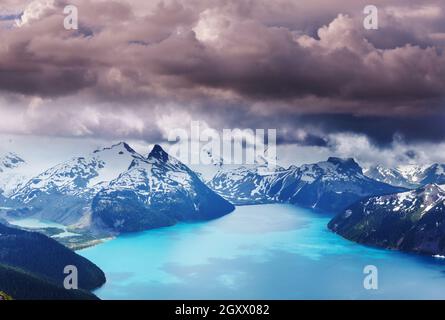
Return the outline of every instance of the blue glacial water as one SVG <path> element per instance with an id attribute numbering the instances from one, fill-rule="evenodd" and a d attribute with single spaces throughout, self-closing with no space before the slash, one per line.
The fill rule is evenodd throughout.
<path id="1" fill-rule="evenodd" d="M 102 268 L 107 275 L 107 283 L 95 292 L 101 299 L 445 299 L 445 260 L 371 248 L 350 242 L 330 232 L 326 226 L 331 217 L 289 205 L 275 204 L 237 207 L 235 212 L 217 220 L 203 223 L 178 224 L 172 227 L 121 236 L 113 240 L 78 252 Z M 367 265 L 375 265 L 378 269 L 378 290 L 365 290 L 363 286 L 363 268 Z"/>

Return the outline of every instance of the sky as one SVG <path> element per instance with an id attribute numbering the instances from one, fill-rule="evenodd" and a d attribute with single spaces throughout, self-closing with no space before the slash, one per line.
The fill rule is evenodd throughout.
<path id="1" fill-rule="evenodd" d="M 188 128 L 193 120 L 218 132 L 226 128 L 277 129 L 278 157 L 284 163 L 301 163 L 322 160 L 331 155 L 355 158 L 363 164 L 382 163 L 389 166 L 404 163 L 445 162 L 445 2 L 432 0 L 372 0 L 378 11 L 378 30 L 365 30 L 363 9 L 370 1 L 352 0 L 274 0 L 117 0 L 113 1 L 91 0 L 2 0 L 0 6 L 0 151 L 18 151 L 30 158 L 37 157 L 53 162 L 99 145 L 129 141 L 145 154 L 153 143 L 165 143 L 170 132 L 176 128 Z M 79 30 L 65 30 L 64 25 L 64 8 L 67 4 L 78 7 Z"/>

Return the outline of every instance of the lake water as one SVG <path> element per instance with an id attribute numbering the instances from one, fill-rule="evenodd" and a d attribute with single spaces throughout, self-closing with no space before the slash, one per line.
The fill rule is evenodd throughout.
<path id="1" fill-rule="evenodd" d="M 180 224 L 172 227 L 121 236 L 116 239 L 78 252 L 102 268 L 107 275 L 107 283 L 95 292 L 101 299 L 391 299 L 445 299 L 445 260 L 370 248 L 350 242 L 330 232 L 326 226 L 331 217 L 289 205 L 276 204 L 238 207 L 235 212 L 220 219 L 204 223 Z M 375 265 L 378 269 L 378 290 L 365 290 L 363 286 L 363 268 L 367 265 Z"/>

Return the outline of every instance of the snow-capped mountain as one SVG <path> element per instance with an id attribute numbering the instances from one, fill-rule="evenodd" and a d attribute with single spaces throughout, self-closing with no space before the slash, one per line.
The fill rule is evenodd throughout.
<path id="1" fill-rule="evenodd" d="M 396 167 L 395 170 L 396 170 L 405 178 L 408 183 L 419 186 L 421 182 L 424 172 L 428 167 L 429 166 L 422 165 L 409 164 L 407 165 L 401 165 Z"/>
<path id="2" fill-rule="evenodd" d="M 390 184 L 395 186 L 399 186 L 413 189 L 424 185 L 433 183 L 440 184 L 445 184 L 445 165 L 441 164 L 434 164 L 430 166 L 407 165 L 399 166 L 395 168 L 386 168 L 380 165 L 371 167 L 364 171 L 366 175 L 376 180 Z"/>
<path id="3" fill-rule="evenodd" d="M 26 165 L 26 163 L 21 157 L 14 153 L 8 153 L 0 157 L 0 195 L 3 195 L 4 197 L 8 197 L 22 184 L 29 178 L 23 169 Z"/>
<path id="4" fill-rule="evenodd" d="M 349 207 L 333 219 L 329 224 L 330 229 L 348 239 L 361 243 L 382 247 L 426 254 L 445 255 L 445 188 L 436 184 L 428 184 L 415 190 L 401 193 L 367 198 Z"/>
<path id="5" fill-rule="evenodd" d="M 364 175 L 360 166 L 352 159 L 343 159 L 331 157 L 327 161 L 300 166 L 292 166 L 286 170 L 281 169 L 269 175 L 262 175 L 252 170 L 245 170 L 241 169 L 218 174 L 208 185 L 231 202 L 241 204 L 249 204 L 269 202 L 286 202 L 325 211 L 337 211 L 365 196 L 397 192 L 404 190 L 372 179 Z M 242 198 L 238 201 L 240 194 Z"/>
<path id="6" fill-rule="evenodd" d="M 120 232 L 138 231 L 158 227 L 172 225 L 179 221 L 189 221 L 206 220 L 219 217 L 229 213 L 234 210 L 234 206 L 219 196 L 207 187 L 192 170 L 176 159 L 168 155 L 160 146 L 156 145 L 146 159 L 135 159 L 128 170 L 123 173 L 95 196 L 92 206 L 92 218 L 94 223 L 111 229 Z"/>
<path id="7" fill-rule="evenodd" d="M 87 211 L 87 204 L 97 192 L 120 174 L 128 169 L 133 160 L 144 158 L 125 143 L 119 143 L 111 147 L 97 150 L 86 156 L 75 158 L 55 166 L 32 178 L 15 191 L 11 196 L 11 200 L 19 207 L 26 207 L 26 211 L 20 210 L 28 214 L 38 214 L 45 219 L 67 224 L 75 222 Z"/>
<path id="8" fill-rule="evenodd" d="M 391 185 L 409 188 L 413 188 L 418 185 L 413 180 L 418 175 L 413 173 L 416 172 L 418 168 L 412 168 L 412 170 L 407 170 L 408 168 L 406 166 L 404 171 L 397 168 L 387 168 L 381 165 L 377 165 L 364 170 L 364 174 L 369 177 L 378 181 L 386 183 Z"/>

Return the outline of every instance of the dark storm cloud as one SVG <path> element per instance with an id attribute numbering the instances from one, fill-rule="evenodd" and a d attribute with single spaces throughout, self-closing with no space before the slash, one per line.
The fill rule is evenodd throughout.
<path id="1" fill-rule="evenodd" d="M 231 121 L 240 123 L 240 127 L 247 128 L 276 128 L 278 133 L 277 144 L 296 144 L 304 146 L 313 146 L 328 147 L 331 145 L 330 134 L 350 133 L 353 134 L 364 134 L 370 138 L 370 142 L 379 147 L 385 148 L 390 146 L 395 139 L 402 139 L 408 142 L 419 143 L 423 141 L 429 141 L 434 143 L 438 143 L 445 140 L 445 131 L 444 127 L 445 119 L 445 115 L 437 115 L 401 116 L 363 115 L 339 114 L 323 113 L 300 115 L 287 115 L 287 117 L 265 117 L 253 118 L 247 114 L 241 115 L 237 113 L 238 118 Z"/>
<path id="2" fill-rule="evenodd" d="M 28 95 L 36 95 L 44 97 L 48 96 L 55 97 L 64 95 L 80 89 L 88 87 L 95 84 L 94 75 L 90 75 L 87 69 L 83 70 L 79 68 L 64 68 L 64 70 L 51 70 L 51 68 L 47 68 L 43 69 L 23 69 L 20 73 L 15 70 L 0 70 L 0 87 L 7 91 L 20 93 Z M 45 82 L 41 80 L 45 78 Z"/>
<path id="3" fill-rule="evenodd" d="M 9 0 L 0 6 L 0 17 L 21 16 L 14 27 L 0 28 L 0 89 L 4 96 L 17 95 L 14 103 L 1 103 L 0 109 L 5 117 L 18 123 L 15 130 L 52 134 L 105 136 L 116 132 L 130 136 L 147 139 L 160 136 L 165 127 L 176 123 L 175 119 L 163 117 L 166 112 L 173 114 L 185 111 L 193 118 L 203 118 L 214 127 L 279 127 L 286 124 L 286 136 L 279 141 L 321 146 L 328 145 L 325 135 L 333 132 L 354 132 L 367 134 L 379 144 L 389 143 L 397 133 L 410 140 L 439 140 L 445 138 L 440 122 L 444 120 L 445 76 L 445 5 L 439 1 L 374 1 L 380 10 L 381 29 L 377 31 L 367 31 L 362 27 L 364 1 L 349 0 L 323 1 L 208 0 L 172 1 L 108 1 L 74 0 L 68 3 L 79 7 L 80 30 L 68 31 L 63 28 L 63 6 L 68 2 L 59 0 L 16 1 Z M 10 126 L 2 126 L 1 131 L 12 131 Z"/>
<path id="4" fill-rule="evenodd" d="M 386 146 L 392 143 L 395 135 L 402 137 L 408 141 L 419 142 L 424 140 L 426 141 L 439 142 L 445 140 L 445 132 L 444 127 L 445 119 L 445 115 L 418 116 L 414 117 L 395 117 L 373 116 L 357 116 L 345 114 L 338 115 L 326 114 L 321 115 L 305 115 L 298 118 L 294 123 L 309 123 L 314 126 L 325 132 L 338 133 L 342 132 L 363 133 L 370 137 L 376 145 Z"/>
<path id="5" fill-rule="evenodd" d="M 279 133 L 278 136 L 277 140 L 277 144 L 296 144 L 302 146 L 309 146 L 326 147 L 329 145 L 329 141 L 327 137 L 319 136 L 315 134 L 310 133 L 306 133 L 302 136 L 286 134 Z"/>

